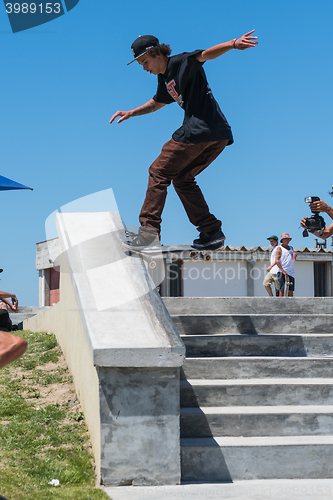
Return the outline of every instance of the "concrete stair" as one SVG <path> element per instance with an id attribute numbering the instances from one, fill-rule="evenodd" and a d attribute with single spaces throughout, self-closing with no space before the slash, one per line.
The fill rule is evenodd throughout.
<path id="1" fill-rule="evenodd" d="M 206 481 L 210 482 L 255 479 L 309 479 L 330 478 L 333 474 L 333 314 L 333 299 L 266 298 L 165 298 L 164 301 L 181 335 L 187 351 L 186 361 L 181 374 L 180 389 L 180 402 L 182 478 L 184 482 Z"/>

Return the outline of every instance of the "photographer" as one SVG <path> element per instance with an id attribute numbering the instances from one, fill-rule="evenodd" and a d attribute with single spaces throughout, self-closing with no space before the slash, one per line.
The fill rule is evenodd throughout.
<path id="1" fill-rule="evenodd" d="M 320 201 L 315 201 L 311 203 L 310 202 L 310 207 L 311 211 L 316 213 L 323 212 L 328 214 L 333 221 L 333 208 L 326 204 L 323 200 L 318 200 Z M 333 235 L 333 223 L 326 228 L 322 230 L 322 234 L 321 235 L 316 231 L 315 231 L 311 234 L 313 234 L 323 239 L 327 239 L 329 236 Z M 301 221 L 301 226 L 306 229 L 306 221 L 309 217 L 304 217 Z"/>

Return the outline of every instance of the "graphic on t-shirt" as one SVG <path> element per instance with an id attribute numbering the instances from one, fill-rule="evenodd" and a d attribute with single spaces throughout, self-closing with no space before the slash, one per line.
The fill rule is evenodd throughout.
<path id="1" fill-rule="evenodd" d="M 176 90 L 175 88 L 176 84 L 174 79 L 167 83 L 166 82 L 166 87 L 168 92 L 175 101 L 182 107 L 184 102 L 183 103 L 182 95 L 179 95 Z"/>
<path id="2" fill-rule="evenodd" d="M 212 91 L 208 83 L 207 84 L 207 95 L 211 95 L 209 96 L 213 97 Z"/>

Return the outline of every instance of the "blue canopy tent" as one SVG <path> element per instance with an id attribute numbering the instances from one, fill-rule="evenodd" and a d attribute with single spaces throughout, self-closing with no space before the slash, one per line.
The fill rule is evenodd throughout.
<path id="1" fill-rule="evenodd" d="M 33 190 L 32 188 L 28 187 L 9 179 L 5 177 L 0 175 L 0 191 L 3 190 L 11 190 L 24 189 L 28 189 Z"/>

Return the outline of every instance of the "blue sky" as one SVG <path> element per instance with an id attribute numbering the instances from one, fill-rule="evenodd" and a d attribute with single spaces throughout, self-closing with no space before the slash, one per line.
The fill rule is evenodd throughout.
<path id="1" fill-rule="evenodd" d="M 78 198 L 106 189 L 112 189 L 122 217 L 129 226 L 136 225 L 147 186 L 147 170 L 175 129 L 182 125 L 183 111 L 174 103 L 155 113 L 110 126 L 109 119 L 115 111 L 131 109 L 149 100 L 155 93 L 157 78 L 144 72 L 138 64 L 126 65 L 131 58 L 130 44 L 138 35 L 152 34 L 171 46 L 173 53 L 203 49 L 239 36 L 255 28 L 260 45 L 245 51 L 232 51 L 204 66 L 214 95 L 232 127 L 235 141 L 198 179 L 212 212 L 222 219 L 228 245 L 267 245 L 267 235 L 290 232 L 294 246 L 313 246 L 313 236 L 303 240 L 299 220 L 311 212 L 304 202 L 304 196 L 319 196 L 331 204 L 328 193 L 333 182 L 332 99 L 333 0 L 312 1 L 308 0 L 243 0 L 179 1 L 174 4 L 157 0 L 145 2 L 101 0 L 80 0 L 79 4 L 67 14 L 45 25 L 15 34 L 11 32 L 4 6 L 0 5 L 1 97 L 1 174 L 31 187 L 35 190 L 0 192 L 2 209 L 1 289 L 17 293 L 21 305 L 38 305 L 38 274 L 35 270 L 35 243 L 45 240 L 45 221 L 51 213 Z M 190 224 L 174 191 L 170 188 L 162 222 L 162 244 L 189 244 L 197 235 L 196 229 Z"/>

